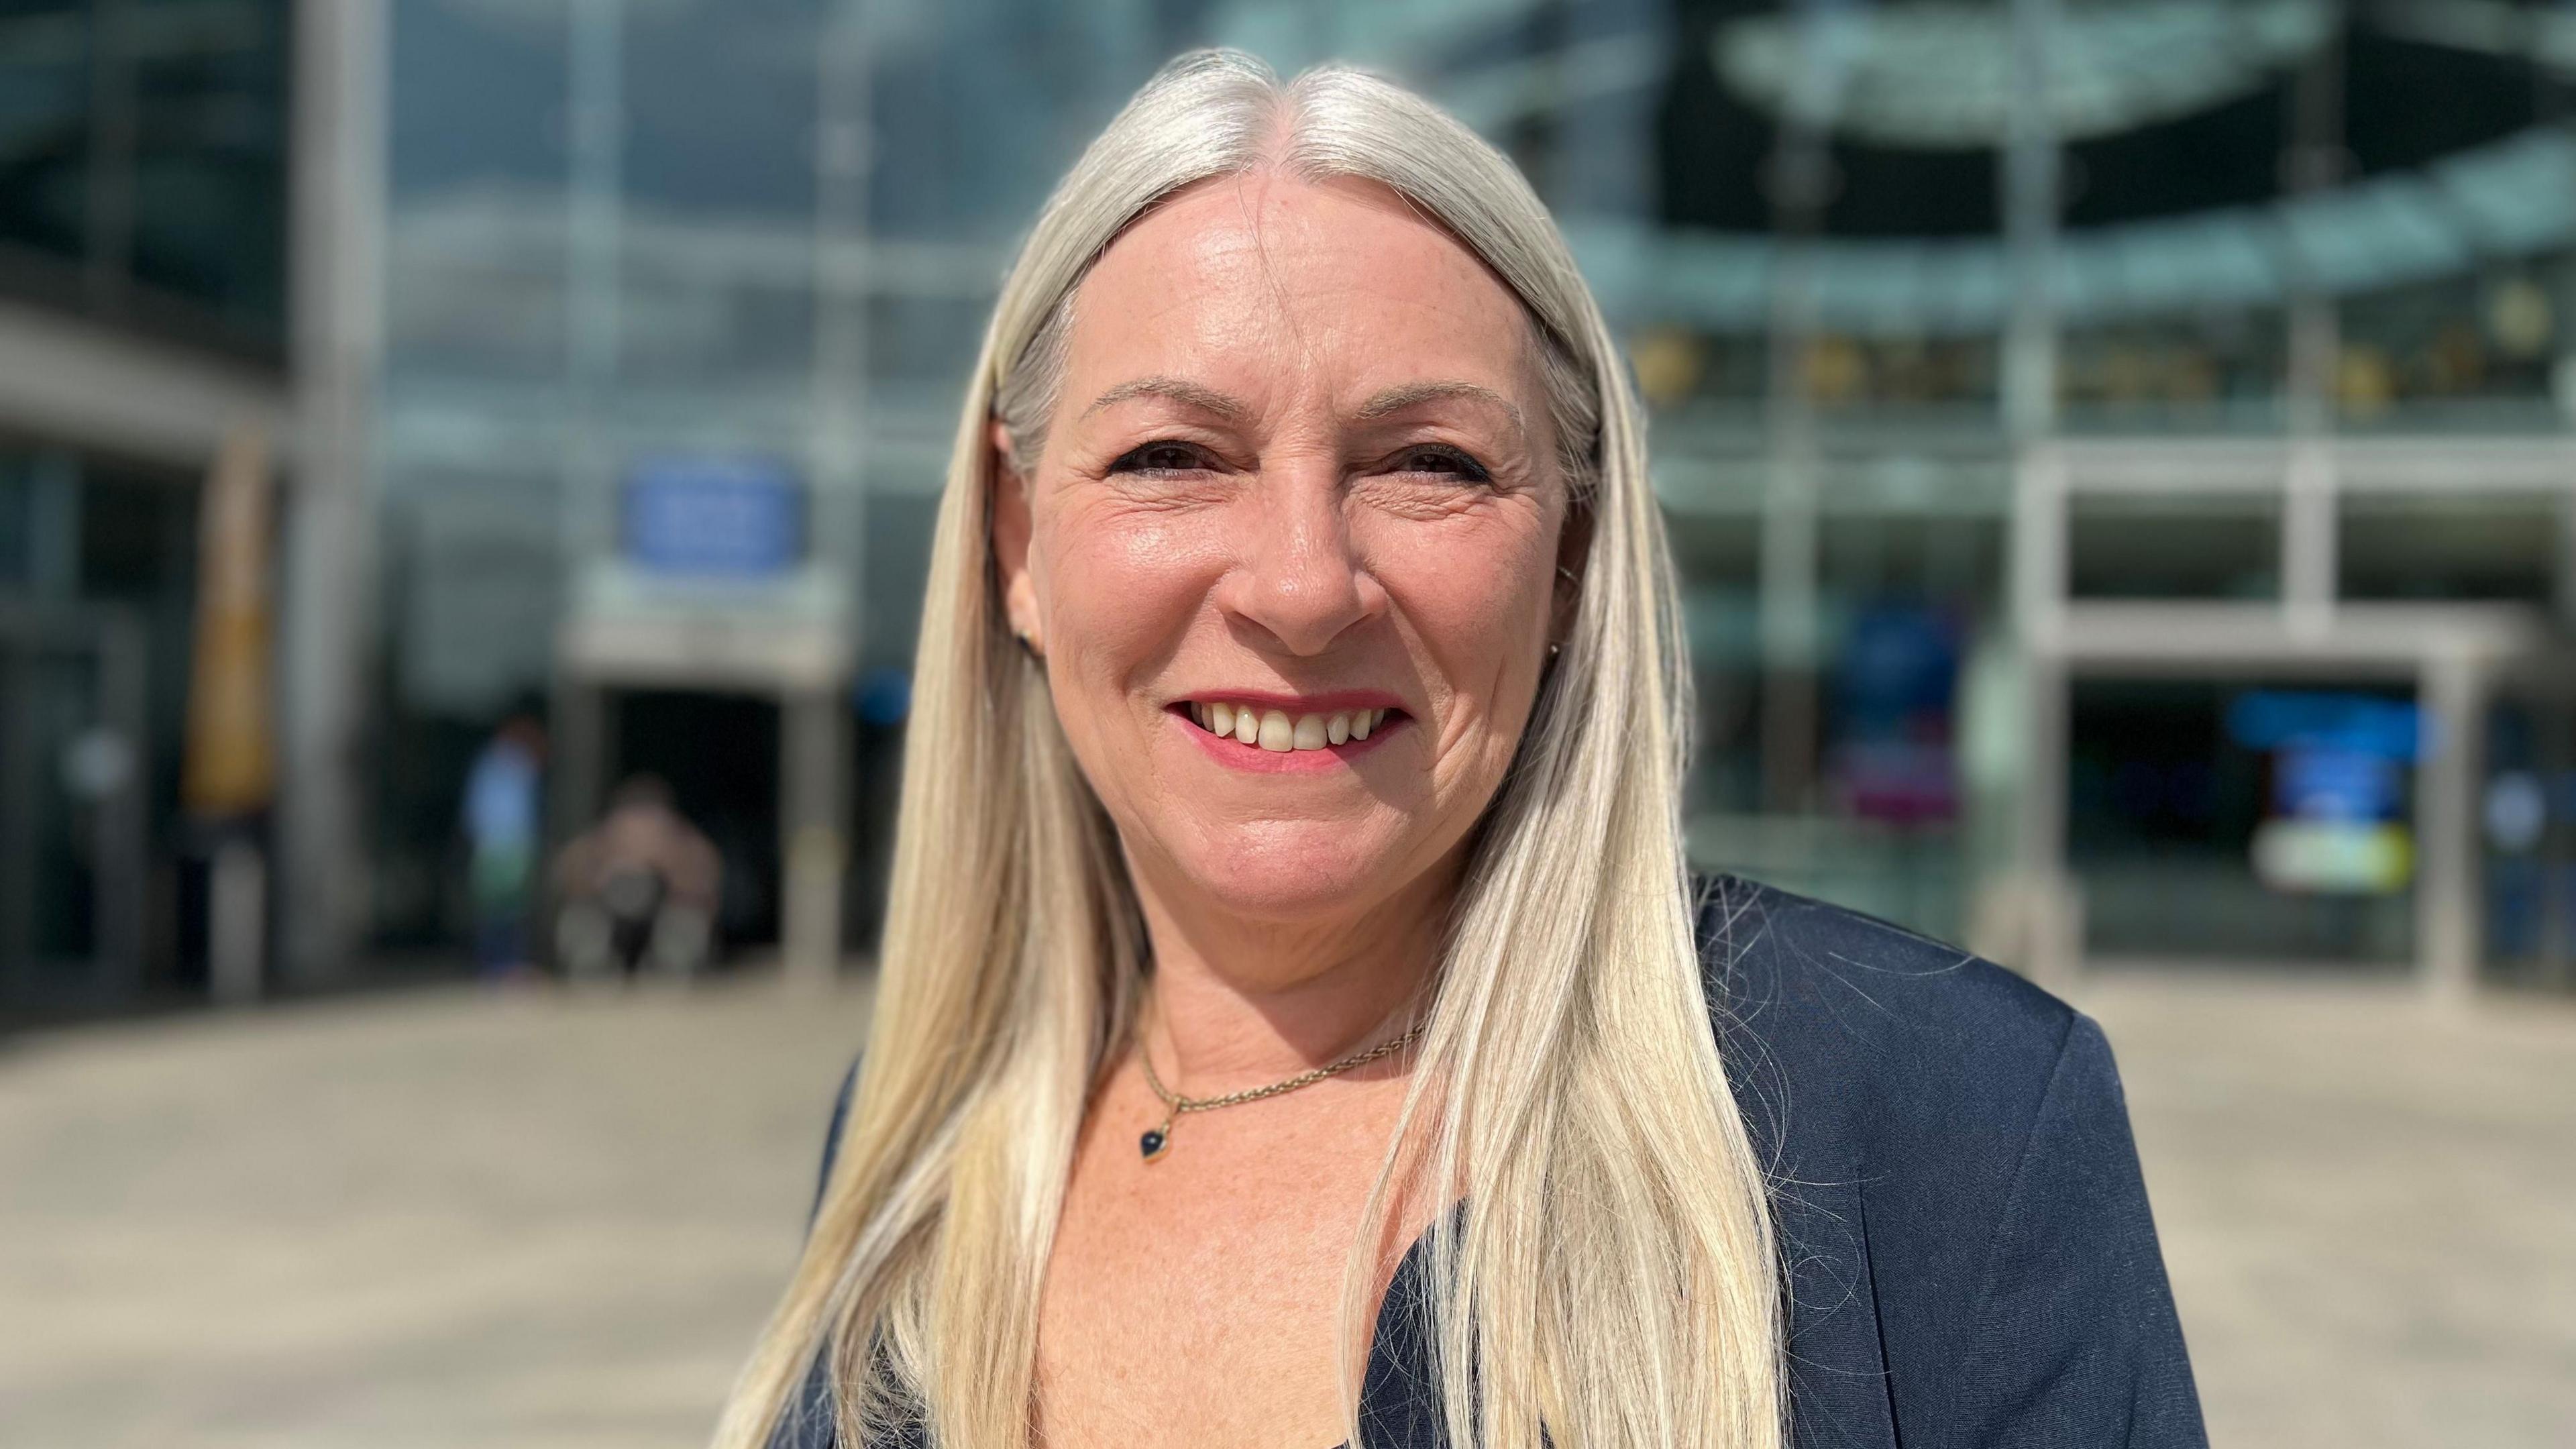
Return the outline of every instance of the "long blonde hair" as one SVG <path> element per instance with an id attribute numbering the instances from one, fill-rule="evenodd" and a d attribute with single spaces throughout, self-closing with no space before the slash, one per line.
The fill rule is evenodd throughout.
<path id="1" fill-rule="evenodd" d="M 1437 1357 L 1451 1442 L 1534 1449 L 1541 1436 L 1584 1449 L 1777 1449 L 1783 1442 L 1781 1289 L 1761 1173 L 1716 1053 L 1689 913 L 1677 807 L 1690 694 L 1670 561 L 1648 477 L 1642 418 L 1605 323 L 1546 211 L 1509 160 L 1415 94 L 1347 67 L 1316 68 L 1285 84 L 1250 56 L 1208 51 L 1176 59 L 1135 96 L 1059 184 L 1007 278 L 966 397 L 932 547 L 878 994 L 855 1091 L 805 1252 L 721 1419 L 717 1449 L 763 1449 L 821 1355 L 832 1381 L 841 1444 L 870 1445 L 916 1417 L 944 1449 L 1017 1449 L 1030 1439 L 1039 1294 L 1087 1092 L 1124 1045 L 1150 950 L 1111 826 L 1069 753 L 1038 667 L 1015 647 L 1000 609 L 989 548 L 990 421 L 1000 415 L 1021 452 L 1051 409 L 1071 298 L 1090 265 L 1127 225 L 1183 185 L 1258 167 L 1383 183 L 1444 225 L 1518 293 L 1539 335 L 1577 507 L 1588 523 L 1576 614 L 1460 887 L 1403 1118 L 1344 1281 L 1341 1353 L 1352 1386 L 1364 1362 L 1375 1246 L 1404 1176 L 1463 1189 L 1464 1207 L 1431 1227 L 1424 1323 Z"/>

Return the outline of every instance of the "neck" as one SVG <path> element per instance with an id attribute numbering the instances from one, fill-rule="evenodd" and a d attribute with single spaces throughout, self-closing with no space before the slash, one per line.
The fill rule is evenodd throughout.
<path id="1" fill-rule="evenodd" d="M 1441 927 L 1456 886 L 1456 865 L 1446 863 L 1386 898 L 1332 917 L 1299 922 L 1247 919 L 1148 873 L 1133 873 L 1155 960 L 1151 1007 L 1142 1020 L 1143 1041 L 1176 1091 L 1198 1097 L 1255 1086 L 1325 1065 L 1402 1030 L 1424 995 L 1438 955 Z"/>

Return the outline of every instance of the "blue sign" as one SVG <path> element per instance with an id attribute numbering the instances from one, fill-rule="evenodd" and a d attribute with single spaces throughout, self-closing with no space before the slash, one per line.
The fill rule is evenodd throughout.
<path id="1" fill-rule="evenodd" d="M 788 468 L 776 460 L 753 457 L 676 456 L 643 460 L 630 469 L 623 486 L 623 539 L 625 556 L 638 567 L 658 573 L 734 579 L 766 578 L 792 569 L 802 558 L 805 511 L 804 489 Z"/>
<path id="2" fill-rule="evenodd" d="M 2425 742 L 2422 715 L 2415 705 L 2399 700 L 2353 693 L 2263 690 L 2238 695 L 2227 710 L 2227 732 L 2240 746 L 2259 751 L 2301 746 L 2336 749 L 2410 763 L 2423 757 Z"/>
<path id="3" fill-rule="evenodd" d="M 2401 813 L 2404 784 L 2399 765 L 2384 754 L 2334 745 L 2295 744 L 2282 747 L 2276 757 L 2273 796 L 2274 815 L 2310 821 L 2374 822 L 2392 819 Z"/>

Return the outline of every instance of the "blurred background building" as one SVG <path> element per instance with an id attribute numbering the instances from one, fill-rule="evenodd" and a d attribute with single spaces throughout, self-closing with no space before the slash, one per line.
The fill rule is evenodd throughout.
<path id="1" fill-rule="evenodd" d="M 2576 4 L 2553 0 L 1340 0 L 1336 3 L 725 0 L 21 0 L 0 6 L 0 1006 L 46 1010 L 344 984 L 465 938 L 473 909 L 459 805 L 477 751 L 515 711 L 546 717 L 546 834 L 570 837 L 629 775 L 656 774 L 725 861 L 716 932 L 729 949 L 824 973 L 872 938 L 930 519 L 962 386 L 1011 245 L 1078 146 L 1164 57 L 1196 43 L 1245 45 L 1284 69 L 1346 56 L 1416 83 L 1514 154 L 1562 219 L 1654 406 L 1656 467 L 1688 588 L 1701 729 L 1688 815 L 1699 859 L 1860 906 L 2041 972 L 2145 958 L 2415 974 L 2431 989 L 2576 985 L 2576 732 L 2566 660 L 2576 621 Z"/>

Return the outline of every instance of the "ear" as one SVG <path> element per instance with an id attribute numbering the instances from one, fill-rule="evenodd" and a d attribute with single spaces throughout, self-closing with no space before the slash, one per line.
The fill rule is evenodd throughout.
<path id="1" fill-rule="evenodd" d="M 1581 593 L 1581 582 L 1589 565 L 1594 516 L 1589 500 L 1569 500 L 1560 529 L 1552 583 L 1552 605 L 1548 638 L 1561 643 L 1570 636 Z"/>
<path id="2" fill-rule="evenodd" d="M 988 425 L 988 444 L 992 452 L 992 491 L 988 499 L 993 557 L 1007 620 L 1011 628 L 1036 655 L 1044 656 L 1044 639 L 1034 583 L 1027 563 L 1032 528 L 1028 485 L 1013 466 L 1013 449 L 1008 432 L 997 419 Z"/>

